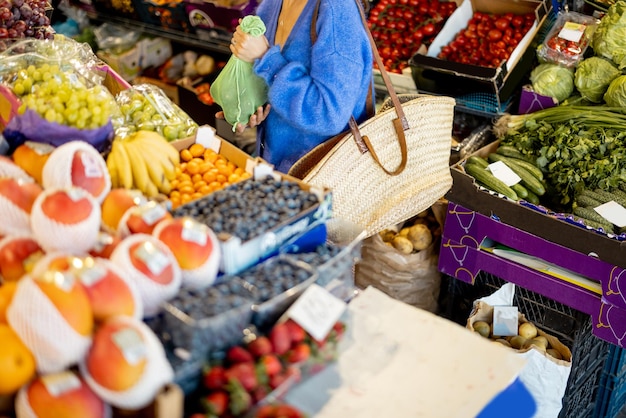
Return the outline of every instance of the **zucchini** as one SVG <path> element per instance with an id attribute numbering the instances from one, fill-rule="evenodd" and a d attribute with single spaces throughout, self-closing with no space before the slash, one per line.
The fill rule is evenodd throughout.
<path id="1" fill-rule="evenodd" d="M 496 153 L 490 153 L 487 159 L 492 162 L 499 161 L 504 163 L 521 178 L 521 183 L 525 188 L 539 196 L 545 194 L 545 188 L 541 181 L 531 173 L 512 159 Z"/>
<path id="2" fill-rule="evenodd" d="M 495 177 L 490 171 L 476 164 L 465 164 L 465 171 L 471 176 L 480 184 L 513 200 L 517 201 L 519 198 L 514 190 L 512 189 L 503 182 Z"/>
<path id="3" fill-rule="evenodd" d="M 523 154 L 515 147 L 511 145 L 498 145 L 500 146 L 496 149 L 496 153 L 507 157 L 514 158 L 529 162 L 534 163 L 531 158 Z"/>
<path id="4" fill-rule="evenodd" d="M 484 158 L 479 156 L 473 155 L 469 157 L 468 158 L 466 163 L 469 164 L 473 163 L 478 164 L 478 165 L 484 167 L 482 168 L 487 168 L 489 164 L 487 160 Z"/>
<path id="5" fill-rule="evenodd" d="M 525 199 L 528 202 L 536 205 L 540 204 L 540 201 L 538 196 L 534 193 L 528 190 L 528 194 Z"/>
<path id="6" fill-rule="evenodd" d="M 521 183 L 517 183 L 509 187 L 515 191 L 519 198 L 525 199 L 528 195 L 528 189 L 525 188 Z"/>
<path id="7" fill-rule="evenodd" d="M 611 232 L 613 229 L 613 224 L 603 217 L 593 209 L 578 206 L 573 209 L 574 215 L 599 223 L 609 225 Z"/>

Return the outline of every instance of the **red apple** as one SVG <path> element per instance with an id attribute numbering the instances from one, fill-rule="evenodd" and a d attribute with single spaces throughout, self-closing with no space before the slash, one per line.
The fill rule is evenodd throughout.
<path id="1" fill-rule="evenodd" d="M 31 268 L 34 261 L 43 256 L 43 251 L 35 239 L 29 236 L 9 236 L 0 240 L 0 275 L 3 281 L 17 281 Z"/>

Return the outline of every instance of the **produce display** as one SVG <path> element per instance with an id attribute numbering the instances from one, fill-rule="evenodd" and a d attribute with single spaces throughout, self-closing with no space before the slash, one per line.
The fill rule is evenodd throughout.
<path id="1" fill-rule="evenodd" d="M 370 11 L 368 17 L 368 25 L 377 46 L 386 71 L 399 73 L 408 66 L 408 61 L 423 44 L 427 48 L 443 26 L 446 21 L 457 7 L 457 3 L 453 1 L 401 0 L 380 0 Z"/>
<path id="2" fill-rule="evenodd" d="M 475 11 L 465 28 L 457 33 L 453 40 L 448 44 L 442 47 L 439 53 L 438 58 L 463 64 L 470 64 L 485 67 L 498 67 L 501 63 L 509 58 L 511 53 L 533 25 L 535 21 L 535 14 L 531 12 L 521 15 L 516 15 L 512 13 L 498 14 L 487 13 Z"/>
<path id="3" fill-rule="evenodd" d="M 46 13 L 51 6 L 46 0 L 3 0 L 0 4 L 0 50 L 4 49 L 10 45 L 14 39 L 29 37 L 37 39 L 49 39 L 53 37 L 54 33 L 50 27 L 50 20 Z"/>
<path id="4" fill-rule="evenodd" d="M 211 149 L 205 147 L 199 143 L 195 143 L 180 151 L 180 162 L 174 178 L 170 180 L 171 191 L 169 192 L 168 197 L 174 209 L 193 200 L 200 198 L 237 182 L 250 178 L 251 174 Z"/>

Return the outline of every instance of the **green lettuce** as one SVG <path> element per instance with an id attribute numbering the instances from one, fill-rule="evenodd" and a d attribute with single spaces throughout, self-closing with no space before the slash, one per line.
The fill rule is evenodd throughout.
<path id="1" fill-rule="evenodd" d="M 617 65 L 620 70 L 626 68 L 626 13 L 626 0 L 619 0 L 610 7 L 607 12 L 600 21 L 593 35 L 591 44 L 595 54 L 606 58 L 613 61 Z"/>
<path id="2" fill-rule="evenodd" d="M 575 72 L 574 84 L 582 97 L 594 103 L 601 103 L 604 95 L 610 83 L 621 74 L 621 73 L 612 62 L 606 59 L 597 56 L 588 58 L 580 62 Z"/>
<path id="3" fill-rule="evenodd" d="M 569 97 L 574 92 L 574 74 L 572 70 L 552 63 L 545 63 L 539 65 L 532 70 L 530 76 L 530 81 L 535 92 L 545 96 L 553 97 L 559 102 L 561 102 Z"/>
<path id="4" fill-rule="evenodd" d="M 617 77 L 610 83 L 604 96 L 604 100 L 606 104 L 610 107 L 626 107 L 626 75 L 622 75 Z"/>

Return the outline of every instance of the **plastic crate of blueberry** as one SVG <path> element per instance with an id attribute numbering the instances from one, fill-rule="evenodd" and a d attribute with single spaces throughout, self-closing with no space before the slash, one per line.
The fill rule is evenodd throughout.
<path id="1" fill-rule="evenodd" d="M 191 216 L 209 226 L 218 236 L 222 250 L 222 256 L 220 270 L 227 274 L 235 274 L 255 264 L 275 252 L 284 242 L 305 231 L 313 224 L 330 216 L 330 191 L 312 188 L 294 179 L 278 178 L 269 175 L 261 179 L 251 179 L 237 183 L 181 206 L 172 211 L 173 216 Z"/>
<path id="2" fill-rule="evenodd" d="M 258 300 L 257 291 L 250 285 L 235 277 L 231 277 L 227 280 L 204 289 L 183 289 L 173 298 L 164 304 L 163 331 L 169 335 L 173 347 L 185 350 L 189 352 L 190 359 L 205 359 L 210 351 L 223 349 L 240 341 L 242 330 L 248 326 L 252 317 L 252 311 L 251 306 Z"/>
<path id="3" fill-rule="evenodd" d="M 263 262 L 236 276 L 252 287 L 257 297 L 256 301 L 252 306 L 252 324 L 262 329 L 272 326 L 294 301 L 312 284 L 317 280 L 317 272 L 308 264 L 279 255 Z"/>

